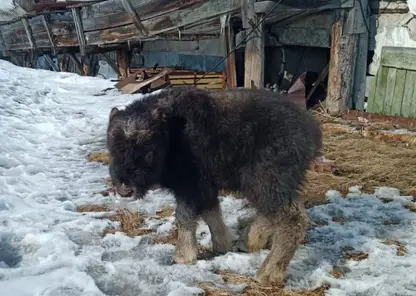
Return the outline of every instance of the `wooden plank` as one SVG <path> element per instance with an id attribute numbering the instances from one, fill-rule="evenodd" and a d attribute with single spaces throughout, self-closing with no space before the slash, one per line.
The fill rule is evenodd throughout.
<path id="1" fill-rule="evenodd" d="M 81 63 L 75 55 L 71 53 L 70 53 L 68 54 L 67 54 L 70 59 L 76 66 L 81 74 L 81 75 L 85 76 L 88 74 L 86 73 L 85 73 Z"/>
<path id="2" fill-rule="evenodd" d="M 226 60 L 227 86 L 229 89 L 234 88 L 237 86 L 236 62 L 235 58 L 235 54 L 234 50 L 235 44 L 234 30 L 232 25 L 230 22 L 230 18 L 228 18 L 227 23 L 224 29 L 223 39 L 225 50 L 225 56 L 227 56 Z"/>
<path id="3" fill-rule="evenodd" d="M 140 33 L 141 36 L 147 36 L 149 32 L 147 31 L 146 27 L 144 27 L 141 20 L 136 11 L 132 6 L 129 0 L 121 0 L 122 3 L 126 11 L 127 11 L 131 18 L 136 28 Z"/>
<path id="4" fill-rule="evenodd" d="M 221 77 L 217 77 L 219 78 L 213 78 L 207 79 L 203 78 L 196 83 L 201 84 L 208 84 L 206 83 L 213 84 L 222 84 L 223 82 L 223 78 Z M 172 77 L 170 75 L 169 78 L 172 84 L 194 84 L 195 80 L 193 79 L 172 79 Z"/>
<path id="5" fill-rule="evenodd" d="M 31 49 L 35 49 L 36 48 L 36 44 L 34 39 L 30 28 L 28 22 L 26 18 L 22 18 L 21 20 L 23 24 L 26 34 Z"/>
<path id="6" fill-rule="evenodd" d="M 137 13 L 142 23 L 146 20 L 155 18 L 169 20 L 171 15 L 174 15 L 173 19 L 180 20 L 176 17 L 183 18 L 191 17 L 186 11 L 192 10 L 201 6 L 204 11 L 209 12 L 209 8 L 217 6 L 224 7 L 229 4 L 238 5 L 239 9 L 239 0 L 229 0 L 230 4 L 225 0 L 217 0 L 215 1 L 205 0 L 130 0 L 131 6 Z M 124 26 L 132 23 L 131 18 L 119 0 L 111 0 L 91 5 L 89 9 L 83 9 L 83 13 L 82 18 L 85 32 L 105 29 L 113 27 Z"/>
<path id="7" fill-rule="evenodd" d="M 56 54 L 55 44 L 52 37 L 52 33 L 47 22 L 45 14 L 42 14 L 41 16 L 42 18 L 42 22 L 44 26 L 47 33 L 48 37 L 52 50 L 52 54 Z"/>
<path id="8" fill-rule="evenodd" d="M 1 29 L 1 25 L 0 28 L 0 47 L 2 50 L 3 56 L 7 56 L 9 55 L 8 50 L 7 44 L 5 42 L 3 38 L 3 35 Z"/>
<path id="9" fill-rule="evenodd" d="M 416 70 L 416 49 L 408 47 L 382 47 L 380 66 L 393 67 L 399 69 Z"/>
<path id="10" fill-rule="evenodd" d="M 407 71 L 402 69 L 398 69 L 396 73 L 395 81 L 395 85 L 394 89 L 392 106 L 391 108 L 390 115 L 397 116 L 401 115 L 401 110 L 403 99 L 404 92 L 405 88 L 406 74 Z"/>
<path id="11" fill-rule="evenodd" d="M 407 71 L 406 72 L 406 77 L 405 81 L 403 98 L 402 100 L 401 113 L 400 115 L 404 117 L 416 117 L 416 112 L 413 111 L 416 107 L 416 90 L 415 86 L 416 78 L 416 71 L 413 71 L 409 70 Z"/>
<path id="12" fill-rule="evenodd" d="M 393 68 L 388 68 L 387 73 L 387 79 L 385 95 L 383 106 L 382 113 L 387 115 L 391 115 L 391 110 L 394 100 L 394 92 L 395 88 L 396 80 L 397 69 Z"/>
<path id="13" fill-rule="evenodd" d="M 221 74 L 217 74 L 207 75 L 204 76 L 203 74 L 190 75 L 186 74 L 187 75 L 170 74 L 169 77 L 171 79 L 192 79 L 196 78 L 197 79 L 202 77 L 207 78 L 221 78 L 222 76 Z"/>
<path id="14" fill-rule="evenodd" d="M 123 93 L 127 93 L 131 94 L 135 93 L 142 88 L 154 82 L 168 74 L 170 70 L 164 70 L 159 74 L 152 77 L 144 81 L 132 83 L 130 83 L 120 89 Z"/>
<path id="15" fill-rule="evenodd" d="M 236 12 L 240 7 L 239 0 L 219 0 L 212 2 L 202 2 L 202 4 L 190 6 L 177 11 L 174 11 L 168 15 L 160 15 L 146 20 L 142 18 L 142 22 L 149 32 L 148 38 L 161 34 L 169 32 L 174 32 L 177 34 L 178 29 L 191 25 L 197 24 L 204 20 L 213 19 L 229 12 Z M 105 44 L 130 40 L 133 41 L 141 41 L 144 39 L 137 35 L 137 28 L 132 24 L 122 26 L 104 30 L 85 32 L 89 45 L 102 43 Z"/>
<path id="16" fill-rule="evenodd" d="M 81 21 L 80 12 L 80 8 L 76 7 L 77 8 L 71 8 L 71 10 L 75 26 L 77 34 L 79 45 L 81 57 L 85 55 L 85 47 L 87 43 L 86 40 L 83 30 L 83 26 Z"/>
<path id="17" fill-rule="evenodd" d="M 320 10 L 335 9 L 341 9 L 350 8 L 354 6 L 354 0 L 323 0 L 315 1 L 293 0 L 283 0 L 280 5 L 285 8 L 282 8 L 288 10 L 296 8 L 305 10 L 314 9 Z M 259 1 L 254 4 L 255 13 L 266 13 L 275 5 L 277 1 Z M 279 4 L 279 11 L 281 8 Z"/>
<path id="18" fill-rule="evenodd" d="M 381 114 L 383 111 L 384 100 L 386 95 L 386 89 L 388 77 L 388 68 L 384 67 L 382 67 L 377 74 L 377 78 L 375 88 L 375 93 L 372 104 L 370 106 L 369 104 L 368 112 Z"/>
<path id="19" fill-rule="evenodd" d="M 119 79 L 123 79 L 127 78 L 129 72 L 128 68 L 129 68 L 128 56 L 128 52 L 124 49 L 119 49 L 121 50 L 117 50 L 117 59 L 118 73 L 120 73 L 120 75 Z"/>
<path id="20" fill-rule="evenodd" d="M 244 77 L 244 88 L 264 88 L 264 39 L 263 24 L 260 24 L 251 34 L 246 40 L 245 53 L 245 64 L 244 68 L 245 70 Z M 254 12 L 254 6 L 255 0 L 242 0 L 242 3 L 247 2 L 242 8 L 244 7 L 242 14 L 247 16 L 247 18 L 251 19 L 250 25 L 250 29 L 253 29 L 259 22 L 261 18 L 261 15 L 256 15 Z"/>
<path id="21" fill-rule="evenodd" d="M 122 74 L 120 73 L 118 68 L 116 62 L 111 59 L 108 55 L 107 53 L 103 53 L 100 55 L 102 55 L 104 59 L 117 74 L 119 76 Z"/>
<path id="22" fill-rule="evenodd" d="M 220 85 L 221 84 L 216 85 L 204 84 L 197 84 L 196 86 L 197 88 L 206 89 L 223 89 L 223 85 L 222 84 Z"/>
<path id="23" fill-rule="evenodd" d="M 59 72 L 59 67 L 56 65 L 48 54 L 45 54 L 43 55 L 45 59 L 55 72 Z"/>
<path id="24" fill-rule="evenodd" d="M 336 115 L 346 110 L 350 104 L 354 76 L 355 64 L 355 50 L 358 37 L 357 35 L 342 35 L 342 29 L 347 16 L 342 13 L 332 27 L 332 32 L 330 56 L 330 62 L 328 78 L 328 88 L 325 103 L 327 110 L 331 115 Z"/>
<path id="25" fill-rule="evenodd" d="M 354 27 L 354 32 L 360 32 L 358 37 L 358 41 L 356 53 L 356 57 L 354 75 L 354 83 L 352 93 L 352 104 L 350 108 L 352 107 L 357 110 L 364 110 L 364 106 L 366 87 L 367 63 L 368 56 L 369 38 L 369 32 L 367 27 L 370 23 L 369 11 L 363 16 L 360 5 L 361 4 L 364 9 L 368 4 L 368 0 L 359 0 L 360 2 L 356 1 L 356 6 L 355 4 L 354 10 L 357 15 L 355 16 L 356 24 Z M 356 12 L 357 8 L 360 11 Z"/>

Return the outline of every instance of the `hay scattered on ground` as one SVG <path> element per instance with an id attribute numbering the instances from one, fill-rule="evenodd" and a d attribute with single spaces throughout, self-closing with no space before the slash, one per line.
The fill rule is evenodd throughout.
<path id="1" fill-rule="evenodd" d="M 161 218 L 165 218 L 173 216 L 174 210 L 172 207 L 168 206 L 164 206 L 164 207 L 156 211 L 156 215 Z"/>
<path id="2" fill-rule="evenodd" d="M 121 226 L 117 228 L 109 227 L 104 230 L 103 235 L 119 231 L 123 232 L 127 235 L 132 237 L 137 236 L 144 235 L 154 232 L 150 229 L 142 228 L 145 220 L 145 216 L 140 213 L 136 213 L 124 208 L 120 208 L 115 211 L 114 214 L 109 214 L 111 215 L 104 217 L 112 221 L 119 222 Z M 110 212 L 111 210 L 108 205 L 100 204 L 92 204 L 90 205 L 83 205 L 78 207 L 77 210 L 79 212 Z"/>
<path id="3" fill-rule="evenodd" d="M 115 213 L 108 217 L 109 220 L 119 222 L 120 224 L 120 230 L 112 230 L 108 229 L 107 232 L 108 233 L 112 231 L 122 231 L 127 235 L 131 237 L 143 235 L 148 234 L 153 231 L 149 229 L 145 229 L 141 228 L 143 226 L 145 217 L 142 214 L 133 212 L 127 209 L 117 209 Z"/>
<path id="4" fill-rule="evenodd" d="M 401 190 L 401 193 L 407 195 L 416 195 L 416 180 L 414 177 L 416 174 L 416 150 L 412 147 L 396 141 L 389 142 L 377 140 L 370 137 L 366 137 L 350 128 L 336 123 L 324 123 L 322 126 L 324 137 L 324 153 L 326 158 L 333 161 L 334 165 L 337 169 L 335 173 L 325 172 L 318 172 L 309 170 L 307 176 L 308 181 L 302 193 L 303 198 L 308 207 L 324 202 L 324 195 L 327 190 L 332 189 L 337 190 L 344 194 L 348 193 L 348 188 L 352 186 L 361 186 L 364 192 L 372 193 L 376 187 L 381 186 L 395 187 Z"/>
<path id="5" fill-rule="evenodd" d="M 412 202 L 408 202 L 410 203 L 407 203 L 403 206 L 412 212 L 416 213 L 416 203 Z"/>
<path id="6" fill-rule="evenodd" d="M 396 255 L 399 256 L 404 256 L 406 252 L 406 248 L 403 243 L 400 242 L 396 240 L 388 239 L 382 242 L 383 243 L 387 245 L 392 245 L 396 246 L 397 250 Z"/>
<path id="7" fill-rule="evenodd" d="M 110 163 L 110 157 L 108 152 L 93 152 L 88 155 L 88 161 L 91 162 L 99 162 L 104 164 L 107 165 Z"/>
<path id="8" fill-rule="evenodd" d="M 171 244 L 175 246 L 176 246 L 177 241 L 178 237 L 178 229 L 175 227 L 174 227 L 166 234 L 159 234 L 154 236 L 153 238 L 153 242 L 156 244 Z"/>
<path id="9" fill-rule="evenodd" d="M 330 286 L 323 286 L 315 289 L 307 290 L 295 290 L 283 289 L 276 286 L 266 286 L 260 285 L 251 278 L 249 277 L 237 274 L 231 273 L 220 272 L 219 274 L 223 277 L 224 282 L 234 284 L 246 284 L 246 286 L 241 293 L 237 294 L 229 292 L 223 289 L 218 288 L 209 283 L 200 283 L 198 286 L 205 291 L 205 296 L 229 296 L 233 295 L 248 296 L 263 296 L 267 295 L 274 296 L 324 296 L 326 291 Z"/>
<path id="10" fill-rule="evenodd" d="M 341 248 L 341 252 L 342 256 L 345 260 L 350 260 L 359 261 L 367 259 L 369 255 L 368 254 L 361 251 L 358 251 L 353 248 L 354 247 L 347 247 L 349 246 Z"/>
<path id="11" fill-rule="evenodd" d="M 330 275 L 337 279 L 341 278 L 342 277 L 347 273 L 350 271 L 347 267 L 341 266 L 333 266 L 333 268 L 330 273 Z"/>
<path id="12" fill-rule="evenodd" d="M 110 211 L 110 207 L 108 205 L 102 204 L 89 204 L 85 205 L 82 205 L 77 208 L 77 211 L 80 212 L 108 212 Z"/>

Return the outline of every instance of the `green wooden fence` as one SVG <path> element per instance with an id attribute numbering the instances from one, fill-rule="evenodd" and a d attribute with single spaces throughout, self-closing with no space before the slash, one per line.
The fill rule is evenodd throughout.
<path id="1" fill-rule="evenodd" d="M 382 47 L 380 66 L 375 78 L 375 81 L 369 92 L 367 112 L 388 115 L 399 116 L 411 118 L 416 118 L 416 48 L 394 47 Z"/>

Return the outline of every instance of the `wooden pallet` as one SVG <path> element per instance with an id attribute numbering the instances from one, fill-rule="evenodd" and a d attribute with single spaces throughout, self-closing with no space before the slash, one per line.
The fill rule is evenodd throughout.
<path id="1" fill-rule="evenodd" d="M 173 86 L 196 85 L 197 88 L 214 89 L 222 89 L 226 88 L 226 76 L 225 72 L 197 72 L 186 70 L 171 69 L 171 72 L 165 75 L 165 81 Z M 144 70 L 150 78 L 154 76 L 154 75 L 158 75 L 166 69 L 162 68 L 152 69 L 154 68 L 132 68 L 129 73 L 137 73 L 138 70 Z"/>

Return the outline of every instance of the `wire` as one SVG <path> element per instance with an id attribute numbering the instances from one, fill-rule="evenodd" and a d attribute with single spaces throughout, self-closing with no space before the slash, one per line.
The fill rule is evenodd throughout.
<path id="1" fill-rule="evenodd" d="M 195 81 L 195 84 L 200 80 L 206 76 L 206 75 L 217 67 L 222 63 L 234 52 L 235 52 L 238 47 L 246 40 L 248 36 L 256 30 L 265 20 L 282 1 L 283 0 L 279 0 L 264 16 L 258 23 L 250 32 L 246 34 L 244 38 L 234 47 L 232 51 L 231 51 L 222 59 L 210 69 L 203 74 L 199 79 Z M 168 88 L 172 86 L 173 85 L 169 85 L 165 88 Z"/>

